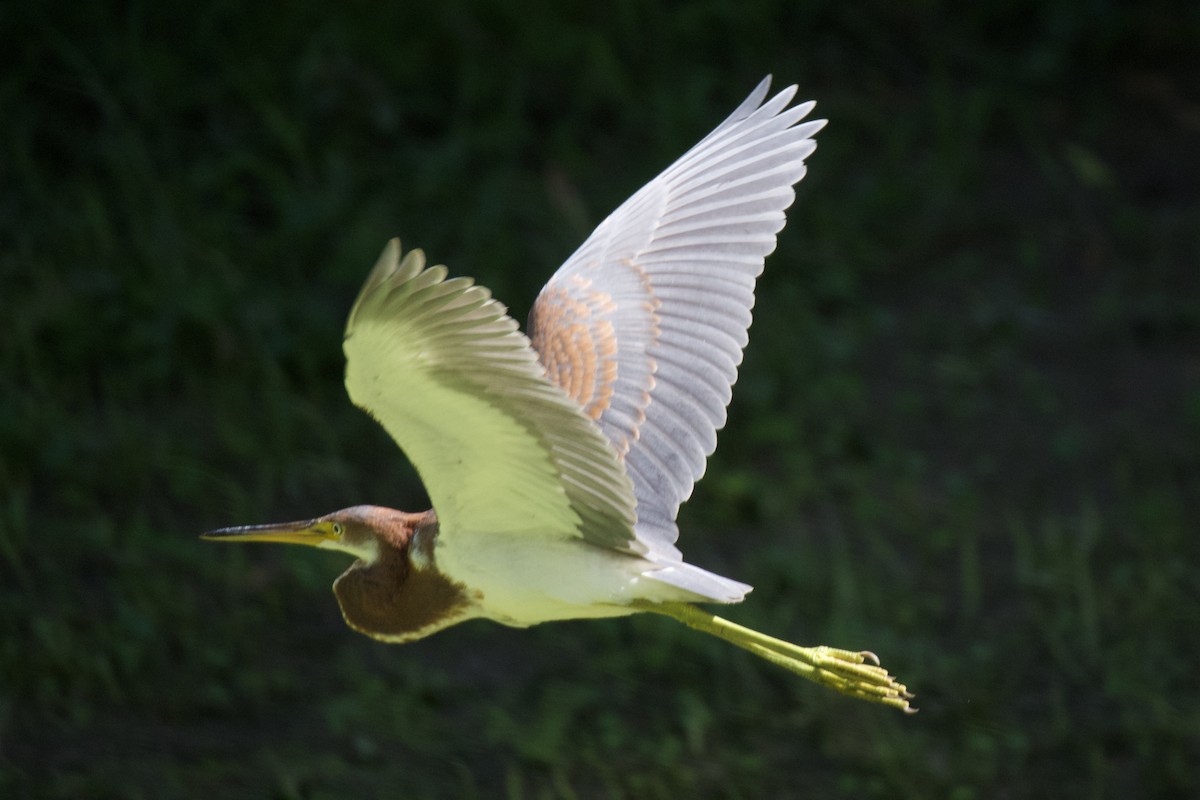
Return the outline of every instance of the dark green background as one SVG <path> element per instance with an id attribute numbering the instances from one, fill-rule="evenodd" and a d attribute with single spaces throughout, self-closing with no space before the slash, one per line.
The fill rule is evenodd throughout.
<path id="1" fill-rule="evenodd" d="M 1200 541 L 1200 199 L 1200 4 L 992 2 L 407 3 L 64 3 L 59 13 L 0 10 L 0 794 L 6 798 L 687 797 L 1180 797 L 1192 791 L 1200 755 Z M 423 509 L 422 489 L 388 437 L 344 397 L 340 336 L 345 315 L 376 254 L 391 235 L 489 286 L 522 319 L 538 287 L 605 214 L 723 118 L 767 71 L 800 88 L 830 120 L 760 288 L 753 335 L 720 449 L 682 518 L 684 549 L 694 561 L 758 587 L 730 617 L 796 641 L 872 648 L 919 694 L 917 717 L 848 700 L 660 618 L 561 624 L 518 632 L 478 621 L 406 647 L 380 645 L 345 628 L 328 588 L 345 559 L 301 550 L 203 545 L 195 534 L 223 524 L 302 518 L 361 501 Z"/>

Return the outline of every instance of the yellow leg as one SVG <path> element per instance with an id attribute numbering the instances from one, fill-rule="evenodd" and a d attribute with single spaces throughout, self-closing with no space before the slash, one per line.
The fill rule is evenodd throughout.
<path id="1" fill-rule="evenodd" d="M 736 624 L 691 605 L 683 603 L 654 603 L 640 602 L 635 605 L 641 610 L 671 617 L 694 629 L 716 636 L 803 677 L 851 696 L 901 709 L 907 713 L 916 713 L 908 701 L 914 696 L 883 668 L 874 654 L 868 651 L 855 652 L 825 647 L 802 647 Z"/>

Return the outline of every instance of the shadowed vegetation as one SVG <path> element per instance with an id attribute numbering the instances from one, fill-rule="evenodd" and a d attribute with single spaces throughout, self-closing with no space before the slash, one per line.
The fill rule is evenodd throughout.
<path id="1" fill-rule="evenodd" d="M 0 308 L 0 621 L 0 797 L 869 797 L 1182 796 L 1200 763 L 1200 605 L 1200 195 L 1200 70 L 1194 57 L 1200 14 L 1193 4 L 1028 3 L 689 3 L 671 11 L 625 0 L 565 10 L 562 3 L 316 4 L 69 4 L 70 13 L 0 11 Z M 918 694 L 916 718 L 852 702 L 662 618 L 566 623 L 519 631 L 473 622 L 404 648 L 378 644 L 345 628 L 328 586 L 345 565 L 338 556 L 271 548 L 206 548 L 195 534 L 225 524 L 298 518 L 363 501 L 423 510 L 422 487 L 387 435 L 345 399 L 340 335 L 347 310 L 382 245 L 393 234 L 491 289 L 522 319 L 543 281 L 606 213 L 722 119 L 767 71 L 800 89 L 830 121 L 760 286 L 750 346 L 720 447 L 680 520 L 688 559 L 757 587 L 729 618 L 788 640 L 872 649 Z"/>

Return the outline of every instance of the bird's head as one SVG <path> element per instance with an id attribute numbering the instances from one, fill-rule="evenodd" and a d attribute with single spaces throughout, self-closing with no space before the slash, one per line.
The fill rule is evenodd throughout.
<path id="1" fill-rule="evenodd" d="M 200 535 L 205 540 L 240 542 L 269 542 L 299 544 L 349 553 L 367 564 L 376 563 L 385 547 L 406 553 L 417 530 L 433 521 L 432 512 L 413 514 L 378 506 L 362 505 L 342 509 L 310 520 L 231 527 L 211 531 Z"/>
<path id="2" fill-rule="evenodd" d="M 346 622 L 356 630 L 378 639 L 395 642 L 414 640 L 469 616 L 470 598 L 463 587 L 440 574 L 433 565 L 432 554 L 438 519 L 432 510 L 417 515 L 377 506 L 355 506 L 303 521 L 222 528 L 201 535 L 208 540 L 242 542 L 274 542 L 300 544 L 346 552 L 359 558 L 335 582 L 333 588 Z"/>

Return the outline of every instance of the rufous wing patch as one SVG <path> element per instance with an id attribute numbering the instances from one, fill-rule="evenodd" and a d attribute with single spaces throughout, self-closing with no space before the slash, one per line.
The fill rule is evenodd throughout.
<path id="1" fill-rule="evenodd" d="M 568 279 L 570 286 L 548 286 L 540 295 L 530 315 L 530 337 L 549 378 L 580 404 L 585 414 L 592 419 L 599 419 L 611 402 L 618 371 L 616 332 L 609 316 L 616 310 L 611 295 L 593 288 L 589 279 L 576 275 Z"/>

